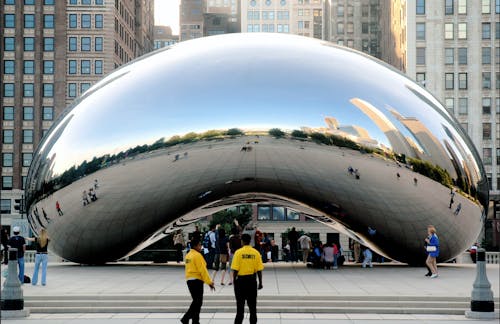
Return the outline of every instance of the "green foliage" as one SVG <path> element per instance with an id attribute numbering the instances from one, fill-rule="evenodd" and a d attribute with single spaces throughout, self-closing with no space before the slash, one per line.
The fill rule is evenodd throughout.
<path id="1" fill-rule="evenodd" d="M 300 130 L 293 130 L 291 134 L 292 137 L 301 138 L 307 138 L 307 134 L 304 132 Z"/>
<path id="2" fill-rule="evenodd" d="M 280 138 L 284 136 L 285 134 L 281 129 L 277 128 L 274 128 L 270 129 L 268 133 L 270 133 L 268 134 L 277 138 Z"/>
<path id="3" fill-rule="evenodd" d="M 212 215 L 212 219 L 209 224 L 209 227 L 213 225 L 221 224 L 221 226 L 225 229 L 226 233 L 229 233 L 235 219 L 237 219 L 240 226 L 243 228 L 250 222 L 252 215 L 252 209 L 251 205 L 240 205 L 238 213 L 238 209 L 234 208 L 222 210 Z"/>
<path id="4" fill-rule="evenodd" d="M 232 128 L 227 130 L 226 135 L 231 136 L 244 135 L 244 132 L 241 130 L 237 128 Z"/>
<path id="5" fill-rule="evenodd" d="M 449 174 L 447 171 L 439 166 L 431 164 L 430 162 L 411 158 L 406 158 L 412 166 L 414 171 L 425 176 L 430 178 L 450 188 L 454 185 Z"/>
<path id="6" fill-rule="evenodd" d="M 224 134 L 224 132 L 223 131 L 215 130 L 208 130 L 200 135 L 200 139 L 210 138 L 223 136 Z"/>

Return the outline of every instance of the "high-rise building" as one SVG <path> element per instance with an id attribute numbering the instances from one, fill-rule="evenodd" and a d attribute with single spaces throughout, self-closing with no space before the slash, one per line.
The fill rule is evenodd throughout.
<path id="1" fill-rule="evenodd" d="M 157 49 L 169 46 L 174 44 L 178 42 L 179 40 L 179 36 L 177 35 L 172 35 L 172 31 L 171 27 L 167 26 L 154 26 L 154 49 Z"/>
<path id="2" fill-rule="evenodd" d="M 219 34 L 234 33 L 240 32 L 240 24 L 239 19 L 240 15 L 239 8 L 239 4 L 240 0 L 181 0 L 180 11 L 180 41 L 188 40 L 206 36 L 210 36 Z"/>
<path id="3" fill-rule="evenodd" d="M 92 0 L 3 0 L 0 18 L 1 34 L 0 64 L 2 117 L 0 139 L 2 147 L 1 152 L 1 203 L 2 225 L 10 225 L 12 218 L 19 218 L 25 178 L 34 152 L 42 137 L 65 107 L 86 90 L 95 82 L 117 67 L 153 49 L 153 36 L 154 2 L 146 0 L 118 0 L 114 1 Z"/>
<path id="4" fill-rule="evenodd" d="M 473 141 L 482 157 L 490 184 L 492 196 L 497 200 L 500 192 L 500 94 L 500 0 L 445 0 L 441 1 L 419 0 L 407 0 L 408 29 L 408 44 L 407 55 L 407 74 L 418 81 L 437 97 L 458 120 Z"/>
<path id="5" fill-rule="evenodd" d="M 266 32 L 287 33 L 322 39 L 324 39 L 325 26 L 324 5 L 324 0 L 300 0 L 296 1 L 284 0 L 241 0 L 241 32 Z"/>

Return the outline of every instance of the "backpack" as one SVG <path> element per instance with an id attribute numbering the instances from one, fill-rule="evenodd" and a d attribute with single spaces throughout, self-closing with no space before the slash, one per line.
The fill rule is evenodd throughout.
<path id="1" fill-rule="evenodd" d="M 211 247 L 210 234 L 210 232 L 208 232 L 204 235 L 203 244 L 202 242 L 203 247 L 208 249 L 209 248 Z"/>

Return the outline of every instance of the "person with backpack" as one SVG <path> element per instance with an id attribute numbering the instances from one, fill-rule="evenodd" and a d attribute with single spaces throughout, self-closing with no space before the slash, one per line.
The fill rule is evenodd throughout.
<path id="1" fill-rule="evenodd" d="M 24 237 L 20 235 L 20 226 L 13 226 L 13 234 L 15 234 L 9 238 L 8 244 L 9 248 L 17 248 L 18 266 L 18 271 L 19 269 L 18 276 L 19 280 L 23 285 L 24 281 L 25 265 L 24 259 L 24 255 L 26 248 L 26 241 Z"/>
<path id="2" fill-rule="evenodd" d="M 211 225 L 209 230 L 205 235 L 203 241 L 203 247 L 205 251 L 205 258 L 207 265 L 207 269 L 213 269 L 214 260 L 215 256 L 216 242 L 215 225 Z"/>

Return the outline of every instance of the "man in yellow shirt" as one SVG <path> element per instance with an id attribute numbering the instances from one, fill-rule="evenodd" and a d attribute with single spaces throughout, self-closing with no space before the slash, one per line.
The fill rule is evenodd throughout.
<path id="1" fill-rule="evenodd" d="M 191 318 L 193 324 L 199 324 L 199 316 L 203 301 L 203 284 L 206 283 L 212 290 L 216 290 L 214 284 L 209 275 L 204 257 L 200 252 L 202 247 L 199 237 L 194 237 L 191 241 L 191 249 L 185 258 L 185 274 L 187 282 L 187 285 L 193 300 L 188 310 L 181 320 L 182 324 L 188 324 Z"/>
<path id="2" fill-rule="evenodd" d="M 263 288 L 262 281 L 262 271 L 264 268 L 261 255 L 257 250 L 250 246 L 251 238 L 249 234 L 242 234 L 242 242 L 243 246 L 235 252 L 232 262 L 231 268 L 233 271 L 234 285 L 235 295 L 237 303 L 237 312 L 234 323 L 237 324 L 241 324 L 244 317 L 244 310 L 245 302 L 247 303 L 250 311 L 250 324 L 257 324 L 257 312 L 256 308 L 257 294 L 257 290 Z M 256 275 L 257 275 L 259 283 L 257 287 Z"/>

